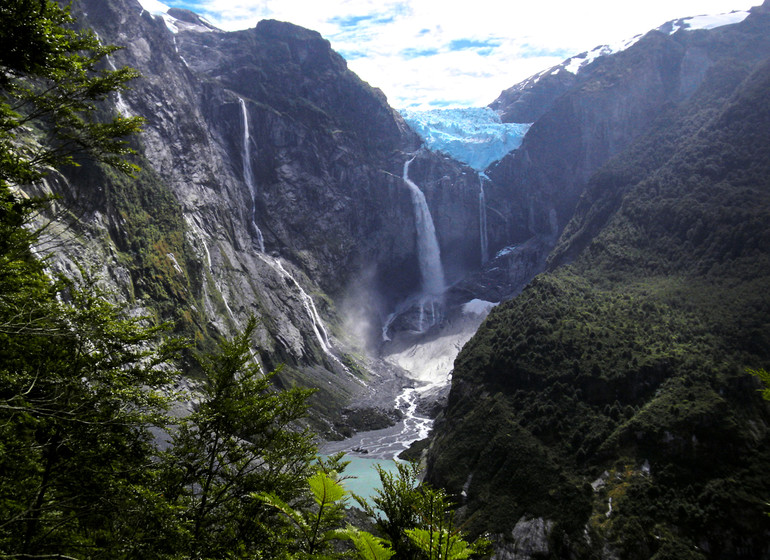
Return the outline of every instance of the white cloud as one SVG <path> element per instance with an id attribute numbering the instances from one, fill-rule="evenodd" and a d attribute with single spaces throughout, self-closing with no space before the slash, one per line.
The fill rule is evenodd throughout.
<path id="1" fill-rule="evenodd" d="M 347 56 L 349 67 L 372 85 L 381 88 L 395 107 L 418 106 L 447 103 L 463 106 L 481 106 L 490 102 L 504 89 L 570 56 L 603 44 L 617 42 L 656 27 L 669 20 L 681 17 L 746 9 L 760 0 L 651 0 L 629 3 L 612 0 L 550 0 L 501 2 L 497 0 L 475 0 L 459 3 L 441 0 L 246 0 L 164 0 L 167 5 L 192 8 L 223 29 L 232 30 L 253 27 L 261 19 L 279 19 L 319 31 L 336 50 Z"/>

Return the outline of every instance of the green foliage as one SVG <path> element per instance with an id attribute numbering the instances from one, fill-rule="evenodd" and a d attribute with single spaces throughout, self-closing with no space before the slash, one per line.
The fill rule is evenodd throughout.
<path id="1" fill-rule="evenodd" d="M 568 226 L 552 259 L 552 270 L 535 279 L 515 300 L 497 307 L 456 359 L 446 420 L 432 444 L 430 482 L 457 494 L 466 489 L 465 519 L 473 535 L 485 529 L 503 533 L 525 515 L 555 521 L 549 544 L 556 553 L 592 554 L 582 529 L 588 525 L 592 544 L 603 542 L 626 558 L 670 557 L 708 542 L 711 557 L 763 555 L 770 526 L 764 512 L 770 485 L 765 469 L 770 456 L 767 407 L 745 367 L 758 368 L 770 358 L 770 229 L 770 129 L 766 125 L 770 116 L 770 61 L 753 69 L 735 59 L 714 66 L 703 88 L 689 104 L 671 108 L 648 136 L 592 178 L 574 221 Z M 604 489 L 593 491 L 589 485 L 606 471 L 612 474 Z"/>
<path id="2" fill-rule="evenodd" d="M 359 530 L 352 526 L 348 526 L 347 531 L 348 538 L 352 541 L 361 560 L 388 560 L 396 553 L 388 546 L 387 542 L 367 532 Z"/>
<path id="3" fill-rule="evenodd" d="M 160 421 L 165 400 L 158 391 L 171 374 L 167 363 L 172 354 L 147 350 L 158 342 L 159 328 L 143 326 L 142 320 L 107 302 L 104 295 L 91 283 L 78 290 L 64 282 L 49 284 L 32 274 L 27 282 L 20 270 L 23 289 L 4 297 L 0 309 L 2 328 L 0 335 L 0 440 L 3 446 L 0 455 L 0 517 L 5 520 L 0 530 L 0 548 L 4 553 L 28 555 L 78 554 L 97 546 L 105 558 L 121 550 L 129 550 L 146 521 L 144 508 L 158 497 L 138 490 L 150 482 L 152 446 L 147 426 Z M 13 301 L 22 293 L 35 296 L 20 308 Z"/>
<path id="4" fill-rule="evenodd" d="M 764 386 L 762 390 L 762 395 L 765 400 L 770 400 L 770 372 L 764 369 L 749 369 L 747 372 L 756 377 L 761 381 Z"/>
<path id="5" fill-rule="evenodd" d="M 62 8 L 52 0 L 7 0 L 0 8 L 0 40 L 4 46 L 0 61 L 0 184 L 29 184 L 40 178 L 48 167 L 75 163 L 74 153 L 86 153 L 124 171 L 132 171 L 136 169 L 122 157 L 133 152 L 122 139 L 137 132 L 142 122 L 140 118 L 119 116 L 107 122 L 97 122 L 98 103 L 115 91 L 126 88 L 126 83 L 138 75 L 133 69 L 104 70 L 99 68 L 99 63 L 117 48 L 102 45 L 91 31 L 75 31 L 68 7 Z"/>
<path id="6" fill-rule="evenodd" d="M 0 555 L 15 557 L 62 557 L 72 555 L 109 559 L 137 553 L 163 502 L 151 488 L 154 450 L 147 427 L 162 420 L 165 399 L 159 391 L 173 372 L 170 361 L 179 345 L 161 345 L 162 327 L 153 327 L 108 300 L 112 295 L 103 293 L 84 270 L 85 283 L 78 287 L 62 279 L 50 280 L 45 272 L 45 262 L 37 259 L 32 250 L 41 233 L 29 226 L 37 213 L 47 208 L 47 201 L 21 198 L 13 188 L 42 178 L 49 166 L 73 163 L 75 155 L 87 153 L 126 171 L 133 169 L 121 157 L 130 152 L 120 139 L 136 130 L 140 119 L 117 119 L 110 123 L 96 123 L 97 103 L 136 75 L 128 69 L 105 73 L 95 67 L 114 48 L 101 46 L 91 33 L 71 31 L 69 12 L 53 2 L 11 0 L 0 5 L 0 37 L 4 46 L 0 58 L 0 497 Z"/>
<path id="7" fill-rule="evenodd" d="M 310 433 L 302 429 L 298 421 L 306 414 L 308 390 L 294 389 L 278 392 L 272 388 L 271 381 L 276 372 L 263 374 L 251 350 L 251 338 L 257 322 L 252 318 L 244 332 L 230 341 L 221 342 L 219 351 L 201 358 L 204 383 L 197 409 L 172 430 L 169 450 L 161 456 L 161 486 L 163 494 L 178 512 L 178 519 L 183 535 L 180 542 L 168 544 L 174 549 L 196 557 L 223 557 L 235 550 L 252 551 L 269 551 L 279 543 L 266 520 L 273 513 L 249 496 L 268 491 L 287 503 L 301 494 L 315 450 Z"/>
<path id="8" fill-rule="evenodd" d="M 453 506 L 444 491 L 425 485 L 419 486 L 419 469 L 416 463 L 396 463 L 397 471 L 392 473 L 377 466 L 381 486 L 371 504 L 359 497 L 353 496 L 368 516 L 375 521 L 376 528 L 389 540 L 396 559 L 410 559 L 441 560 L 486 557 L 489 553 L 489 543 L 483 538 L 470 543 L 463 539 L 463 535 L 455 528 Z"/>
<path id="9" fill-rule="evenodd" d="M 473 551 L 468 547 L 468 543 L 455 535 L 451 535 L 447 530 L 436 529 L 432 527 L 429 529 L 407 529 L 406 533 L 410 540 L 414 543 L 424 556 L 430 560 L 464 560 L 471 556 Z"/>
<path id="10" fill-rule="evenodd" d="M 318 560 L 332 557 L 333 546 L 335 542 L 348 536 L 340 529 L 344 516 L 344 508 L 346 500 L 346 491 L 333 474 L 319 471 L 308 478 L 307 482 L 315 504 L 315 508 L 297 509 L 291 507 L 274 493 L 252 494 L 253 497 L 280 511 L 290 523 L 285 546 L 292 551 L 292 556 L 299 559 Z"/>
<path id="11" fill-rule="evenodd" d="M 410 542 L 416 546 L 425 560 L 463 560 L 469 558 L 477 558 L 487 555 L 490 551 L 488 542 L 484 539 L 478 539 L 472 543 L 467 542 L 455 527 L 453 505 L 448 499 L 444 490 L 423 486 L 420 492 L 416 509 L 418 517 L 418 526 L 403 530 Z"/>
<path id="12" fill-rule="evenodd" d="M 400 463 L 396 463 L 397 472 L 388 472 L 378 465 L 375 465 L 380 479 L 381 489 L 377 489 L 376 494 L 372 499 L 373 505 L 361 498 L 354 495 L 355 499 L 368 516 L 374 520 L 377 528 L 390 542 L 397 558 L 406 557 L 414 550 L 412 546 L 404 533 L 405 529 L 417 526 L 417 504 L 420 496 L 417 488 L 419 481 L 419 469 L 416 463 Z"/>

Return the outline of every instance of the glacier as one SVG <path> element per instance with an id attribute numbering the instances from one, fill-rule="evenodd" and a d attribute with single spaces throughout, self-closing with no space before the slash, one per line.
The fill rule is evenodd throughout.
<path id="1" fill-rule="evenodd" d="M 488 107 L 469 108 L 435 109 L 422 111 L 403 109 L 400 113 L 409 126 L 419 135 L 428 149 L 446 154 L 479 172 L 484 170 L 492 163 L 499 160 L 508 153 L 518 148 L 532 123 L 503 123 L 497 113 Z"/>

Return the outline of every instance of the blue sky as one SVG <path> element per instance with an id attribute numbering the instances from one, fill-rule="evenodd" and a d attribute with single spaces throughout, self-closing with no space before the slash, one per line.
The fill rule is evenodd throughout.
<path id="1" fill-rule="evenodd" d="M 589 50 L 598 45 L 618 43 L 678 17 L 744 10 L 762 0 L 647 0 L 643 2 L 621 2 L 617 0 L 527 0 L 473 0 L 461 3 L 444 0 L 162 0 L 139 0 L 148 10 L 161 9 L 163 5 L 190 9 L 202 15 L 219 28 L 229 30 L 251 28 L 261 19 L 279 19 L 319 31 L 348 62 L 349 67 L 370 84 L 383 90 L 392 106 L 399 108 L 432 108 L 450 106 L 483 106 L 494 100 L 502 90 L 573 55 Z"/>

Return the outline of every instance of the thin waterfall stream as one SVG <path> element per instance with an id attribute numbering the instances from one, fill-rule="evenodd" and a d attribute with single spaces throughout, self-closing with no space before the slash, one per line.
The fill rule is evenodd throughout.
<path id="1" fill-rule="evenodd" d="M 239 97 L 239 102 L 242 112 L 242 120 L 243 130 L 242 143 L 243 177 L 251 196 L 251 222 L 260 252 L 265 252 L 264 237 L 256 222 L 256 202 L 257 196 L 252 167 L 249 149 L 250 143 L 250 138 L 248 112 L 246 106 L 245 101 Z"/>
<path id="2" fill-rule="evenodd" d="M 484 188 L 484 180 L 488 177 L 483 173 L 479 173 L 479 183 L 480 187 L 479 194 L 479 225 L 480 229 L 479 233 L 480 237 L 481 264 L 484 265 L 489 260 L 488 237 L 487 221 L 486 200 Z"/>

